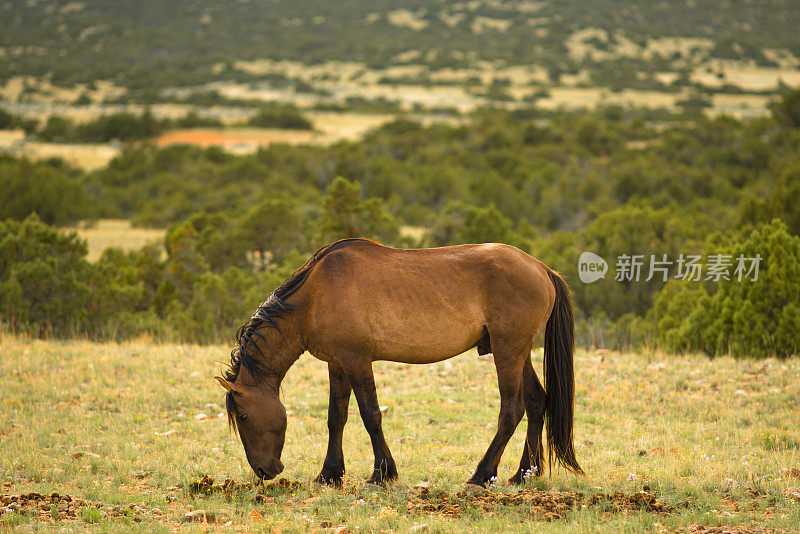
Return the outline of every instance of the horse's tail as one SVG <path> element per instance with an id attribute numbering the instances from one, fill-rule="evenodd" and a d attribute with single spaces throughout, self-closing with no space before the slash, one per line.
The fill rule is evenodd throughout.
<path id="1" fill-rule="evenodd" d="M 555 304 L 546 324 L 544 339 L 544 374 L 546 394 L 546 421 L 549 452 L 549 464 L 552 470 L 553 457 L 568 469 L 579 474 L 584 474 L 575 457 L 573 442 L 574 377 L 573 370 L 574 326 L 572 307 L 568 287 L 562 278 L 556 273 L 548 268 L 548 274 L 555 288 Z"/>

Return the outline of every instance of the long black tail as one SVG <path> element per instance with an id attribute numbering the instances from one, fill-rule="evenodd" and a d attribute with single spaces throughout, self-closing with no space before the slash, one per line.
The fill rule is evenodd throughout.
<path id="1" fill-rule="evenodd" d="M 548 273 L 556 292 L 554 308 L 546 324 L 544 340 L 544 372 L 546 395 L 546 414 L 547 436 L 549 451 L 549 463 L 552 471 L 553 456 L 568 469 L 576 473 L 584 474 L 575 457 L 573 442 L 574 377 L 573 364 L 574 336 L 574 322 L 571 301 L 567 285 L 559 275 L 548 268 Z"/>

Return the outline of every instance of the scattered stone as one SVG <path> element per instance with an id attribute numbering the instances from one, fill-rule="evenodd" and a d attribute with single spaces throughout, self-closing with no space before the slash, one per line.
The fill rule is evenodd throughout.
<path id="1" fill-rule="evenodd" d="M 214 514 L 208 511 L 201 509 L 188 512 L 183 516 L 182 521 L 185 522 L 192 522 L 196 521 L 200 522 L 209 523 L 213 522 L 214 518 Z"/>
<path id="2" fill-rule="evenodd" d="M 412 494 L 409 498 L 407 506 L 409 512 L 423 514 L 437 513 L 449 517 L 457 517 L 477 511 L 484 513 L 492 512 L 497 505 L 525 507 L 535 520 L 556 521 L 564 519 L 572 509 L 597 508 L 605 512 L 628 514 L 634 511 L 644 511 L 664 515 L 674 512 L 674 507 L 659 500 L 649 492 L 641 491 L 631 495 L 618 492 L 611 494 L 598 493 L 585 495 L 580 492 L 560 491 L 556 490 L 542 491 L 526 488 L 514 493 L 488 491 L 475 485 L 476 490 L 467 490 L 465 485 L 465 490 L 453 495 L 440 491 Z"/>
<path id="3" fill-rule="evenodd" d="M 231 479 L 227 479 L 218 484 L 211 476 L 203 475 L 199 480 L 188 485 L 189 492 L 193 494 L 199 494 L 210 495 L 216 493 L 221 493 L 230 496 L 236 493 L 247 491 L 258 488 L 259 494 L 254 497 L 254 502 L 259 503 L 265 502 L 264 492 L 284 491 L 294 491 L 303 486 L 297 481 L 290 482 L 287 478 L 282 478 L 276 482 L 271 484 L 265 484 L 261 482 L 254 483 L 238 483 Z"/>
<path id="4" fill-rule="evenodd" d="M 431 489 L 433 486 L 433 484 L 427 481 L 422 481 L 418 483 L 413 487 L 416 489 L 427 491 Z"/>
<path id="5" fill-rule="evenodd" d="M 90 452 L 83 451 L 79 451 L 74 453 L 71 456 L 73 460 L 76 460 L 82 458 L 80 457 L 86 456 L 94 458 L 98 458 L 102 457 L 98 454 Z"/>
<path id="6" fill-rule="evenodd" d="M 55 520 L 61 521 L 79 519 L 84 508 L 99 511 L 102 517 L 123 515 L 138 523 L 142 518 L 138 515 L 140 508 L 136 505 L 130 505 L 126 508 L 116 507 L 107 510 L 103 510 L 104 504 L 88 501 L 79 498 L 57 493 L 41 494 L 37 492 L 32 492 L 27 494 L 13 495 L 0 494 L 0 516 L 10 513 L 22 513 L 31 514 L 50 521 Z"/>
<path id="7" fill-rule="evenodd" d="M 780 472 L 781 476 L 785 477 L 789 477 L 800 478 L 800 469 L 796 468 L 797 467 L 793 467 L 791 468 L 784 468 L 780 470 Z"/>

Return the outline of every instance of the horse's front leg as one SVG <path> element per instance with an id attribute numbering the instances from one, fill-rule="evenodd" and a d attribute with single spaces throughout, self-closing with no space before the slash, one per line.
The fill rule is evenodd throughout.
<path id="1" fill-rule="evenodd" d="M 366 362 L 348 369 L 348 377 L 357 401 L 361 417 L 369 434 L 375 458 L 373 472 L 367 483 L 383 485 L 388 481 L 394 480 L 398 477 L 395 463 L 393 459 L 385 439 L 382 428 L 382 416 L 378 401 L 371 362 Z"/>
<path id="2" fill-rule="evenodd" d="M 343 432 L 348 416 L 348 408 L 351 392 L 350 382 L 342 369 L 329 363 L 330 395 L 328 413 L 328 420 L 329 438 L 327 451 L 321 473 L 316 477 L 315 482 L 337 486 L 341 486 L 345 469 L 342 445 Z"/>

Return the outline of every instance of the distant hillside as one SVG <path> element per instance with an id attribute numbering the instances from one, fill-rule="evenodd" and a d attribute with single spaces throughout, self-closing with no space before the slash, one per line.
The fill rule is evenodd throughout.
<path id="1" fill-rule="evenodd" d="M 192 84 L 234 75 L 233 61 L 262 58 L 289 59 L 310 63 L 332 60 L 360 61 L 372 67 L 411 62 L 437 68 L 474 65 L 477 60 L 501 61 L 507 64 L 537 63 L 543 66 L 555 81 L 563 74 L 587 72 L 591 83 L 610 86 L 635 79 L 656 80 L 655 72 L 685 72 L 712 58 L 742 60 L 764 67 L 794 66 L 800 54 L 800 11 L 792 0 L 703 0 L 645 2 L 630 0 L 562 0 L 555 2 L 484 0 L 453 2 L 438 0 L 195 0 L 189 1 L 129 0 L 41 1 L 6 1 L 0 7 L 3 29 L 0 33 L 0 78 L 27 74 L 40 76 L 49 74 L 60 83 L 108 79 L 128 87 L 162 87 Z M 697 39 L 673 41 L 673 37 Z"/>

